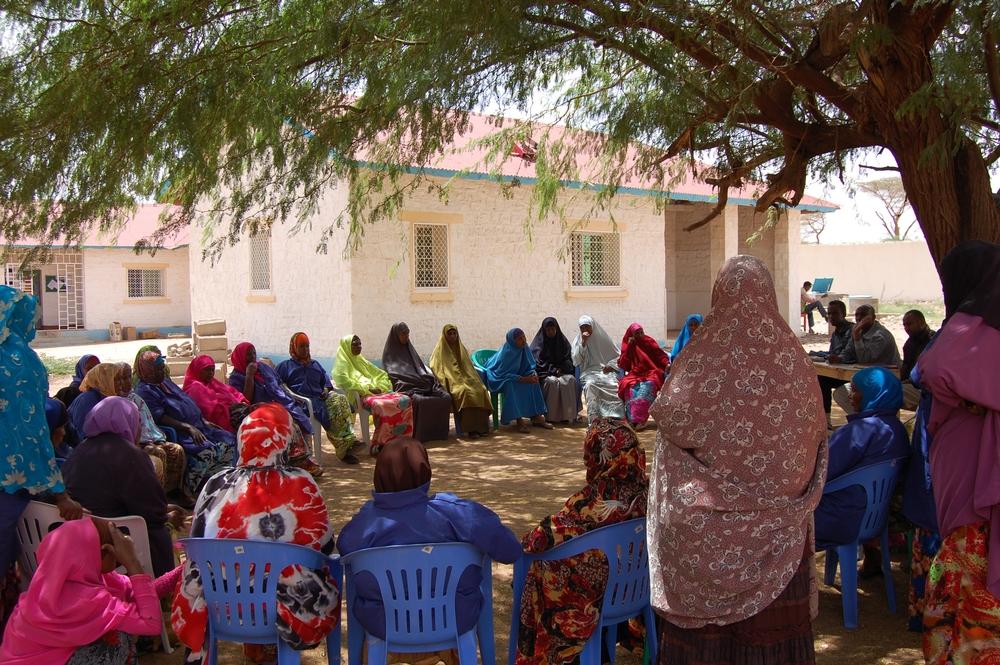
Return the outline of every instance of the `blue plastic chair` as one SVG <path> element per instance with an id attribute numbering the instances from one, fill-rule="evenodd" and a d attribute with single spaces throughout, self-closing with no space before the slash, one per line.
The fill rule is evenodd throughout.
<path id="1" fill-rule="evenodd" d="M 217 665 L 219 640 L 253 644 L 278 644 L 278 665 L 298 665 L 301 661 L 300 653 L 278 638 L 275 621 L 277 614 L 276 592 L 279 575 L 286 566 L 296 564 L 315 569 L 328 568 L 339 589 L 343 589 L 342 579 L 343 567 L 336 557 L 330 558 L 315 550 L 293 544 L 235 539 L 188 538 L 180 540 L 188 556 L 197 567 L 201 576 L 208 613 L 208 634 L 206 644 L 209 665 Z M 340 621 L 327 638 L 327 663 L 340 665 Z"/>
<path id="2" fill-rule="evenodd" d="M 514 665 L 518 641 L 520 612 L 527 574 L 533 562 L 559 560 L 575 556 L 590 550 L 602 550 L 609 563 L 609 577 L 602 604 L 599 623 L 580 656 L 580 665 L 602 665 L 601 645 L 603 641 L 613 665 L 617 640 L 617 625 L 641 615 L 646 629 L 646 662 L 656 662 L 658 649 L 654 616 L 650 603 L 649 569 L 645 518 L 639 518 L 600 528 L 569 540 L 548 551 L 541 553 L 528 553 L 514 564 L 512 617 L 509 644 L 509 665 Z"/>
<path id="3" fill-rule="evenodd" d="M 425 653 L 457 648 L 461 665 L 475 665 L 477 639 L 483 664 L 495 665 L 491 560 L 474 546 L 464 543 L 440 543 L 381 547 L 361 550 L 343 557 L 348 608 L 348 665 L 361 665 L 363 646 L 367 641 L 369 665 L 386 665 L 388 653 Z M 353 578 L 361 572 L 370 573 L 378 582 L 385 614 L 386 635 L 384 641 L 366 632 L 353 613 L 356 592 Z M 457 633 L 456 598 L 457 585 L 462 573 L 470 566 L 481 566 L 483 572 L 481 590 L 483 603 L 476 627 L 461 635 Z"/>
<path id="4" fill-rule="evenodd" d="M 493 426 L 496 431 L 500 426 L 500 394 L 489 390 L 489 386 L 485 372 L 485 364 L 498 352 L 493 349 L 478 349 L 471 354 L 471 359 L 475 368 L 480 375 L 480 378 L 490 394 L 493 412 Z"/>
<path id="5" fill-rule="evenodd" d="M 857 485 L 863 487 L 867 496 L 867 505 L 856 540 L 826 550 L 826 557 L 824 581 L 829 587 L 833 585 L 839 562 L 840 563 L 843 616 L 845 628 L 855 630 L 858 626 L 857 562 L 860 544 L 876 537 L 880 539 L 883 575 L 888 606 L 891 613 L 896 613 L 896 600 L 889 553 L 888 528 L 888 518 L 891 498 L 906 458 L 899 458 L 863 467 L 827 483 L 824 489 L 824 495 Z"/>

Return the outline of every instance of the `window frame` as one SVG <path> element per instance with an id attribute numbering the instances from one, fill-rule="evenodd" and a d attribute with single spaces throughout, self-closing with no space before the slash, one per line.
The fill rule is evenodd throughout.
<path id="1" fill-rule="evenodd" d="M 622 228 L 579 228 L 572 231 L 569 242 L 568 270 L 567 275 L 568 291 L 576 293 L 598 293 L 617 294 L 625 291 L 625 289 L 621 258 L 622 254 Z M 612 285 L 606 284 L 574 284 L 574 247 L 579 236 L 582 246 L 583 236 L 611 236 L 616 239 L 618 256 L 617 267 L 617 284 Z M 583 249 L 581 246 L 581 254 L 580 261 L 584 262 Z"/>
<path id="2" fill-rule="evenodd" d="M 271 229 L 266 229 L 248 237 L 248 292 L 250 297 L 261 296 L 269 296 L 273 295 L 274 282 L 272 240 Z M 267 279 L 267 289 L 258 289 L 254 288 L 254 253 L 255 243 L 262 240 L 266 241 L 266 251 L 263 253 L 266 259 Z"/>
<path id="3" fill-rule="evenodd" d="M 166 268 L 158 266 L 126 266 L 126 301 L 146 301 L 154 299 L 163 299 L 167 298 L 166 279 Z M 145 293 L 145 287 L 146 285 L 144 276 L 140 274 L 139 279 L 139 285 L 143 292 L 139 295 L 132 295 L 131 288 L 132 272 L 145 273 L 158 273 L 159 277 L 159 293 Z"/>
<path id="4" fill-rule="evenodd" d="M 410 241 L 411 259 L 410 282 L 411 291 L 415 294 L 449 294 L 452 288 L 451 253 L 451 224 L 445 222 L 431 221 L 411 221 Z M 418 263 L 417 258 L 417 232 L 420 227 L 436 227 L 444 229 L 445 258 L 444 262 L 445 274 L 445 286 L 419 286 L 417 278 Z"/>

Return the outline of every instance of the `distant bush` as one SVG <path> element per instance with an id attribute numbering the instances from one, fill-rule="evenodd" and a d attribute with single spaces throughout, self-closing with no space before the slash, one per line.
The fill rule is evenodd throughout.
<path id="1" fill-rule="evenodd" d="M 69 376 L 75 374 L 75 368 L 76 360 L 72 359 L 51 357 L 43 353 L 39 355 L 47 371 L 50 376 Z"/>

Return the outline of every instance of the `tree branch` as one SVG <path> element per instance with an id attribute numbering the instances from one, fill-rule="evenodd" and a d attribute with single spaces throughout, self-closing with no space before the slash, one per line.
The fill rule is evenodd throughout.
<path id="1" fill-rule="evenodd" d="M 859 164 L 859 168 L 875 171 L 892 171 L 899 172 L 899 168 L 895 166 L 874 166 L 862 164 Z"/>

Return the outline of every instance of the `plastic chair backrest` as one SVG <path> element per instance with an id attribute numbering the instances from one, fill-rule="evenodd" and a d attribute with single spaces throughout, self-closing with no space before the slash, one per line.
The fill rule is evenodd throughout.
<path id="1" fill-rule="evenodd" d="M 827 483 L 824 489 L 824 495 L 857 485 L 863 487 L 866 493 L 866 509 L 860 525 L 858 541 L 863 541 L 878 537 L 887 523 L 893 490 L 907 458 L 896 458 L 860 468 Z"/>
<path id="2" fill-rule="evenodd" d="M 60 515 L 58 507 L 33 500 L 28 503 L 26 508 L 17 522 L 16 528 L 21 550 L 19 560 L 22 571 L 29 579 L 37 568 L 37 552 L 42 540 L 54 527 L 64 521 Z"/>
<path id="3" fill-rule="evenodd" d="M 639 518 L 603 527 L 574 538 L 544 553 L 527 555 L 529 560 L 556 560 L 568 558 L 590 550 L 601 550 L 607 558 L 609 566 L 609 577 L 605 592 L 601 613 L 601 624 L 615 623 L 639 614 L 649 602 L 649 568 L 645 518 Z"/>
<path id="4" fill-rule="evenodd" d="M 478 349 L 471 354 L 471 359 L 476 369 L 481 370 L 485 369 L 486 364 L 497 352 L 497 350 L 489 349 Z"/>
<path id="5" fill-rule="evenodd" d="M 277 610 L 276 595 L 277 584 L 282 571 L 288 565 L 296 564 L 315 569 L 329 567 L 331 575 L 338 583 L 342 576 L 342 569 L 338 560 L 330 558 L 315 550 L 294 544 L 236 539 L 187 538 L 180 541 L 187 555 L 197 567 L 202 581 L 204 597 L 215 638 L 228 641 L 259 643 L 275 642 Z"/>
<path id="6" fill-rule="evenodd" d="M 466 543 L 440 543 L 381 547 L 359 550 L 343 558 L 348 577 L 365 571 L 375 578 L 379 586 L 385 614 L 387 651 L 393 652 L 393 645 L 408 647 L 418 645 L 457 642 L 456 593 L 460 576 L 470 566 L 481 566 L 483 571 L 484 611 L 492 611 L 491 582 L 492 572 L 489 559 L 480 550 Z"/>
<path id="7" fill-rule="evenodd" d="M 37 551 L 43 538 L 56 527 L 64 522 L 56 506 L 33 500 L 28 505 L 18 521 L 16 530 L 21 547 L 20 561 L 22 569 L 30 579 L 37 568 Z M 153 574 L 147 525 L 141 516 L 108 517 L 119 527 L 124 527 L 132 538 L 139 562 L 147 573 Z"/>

